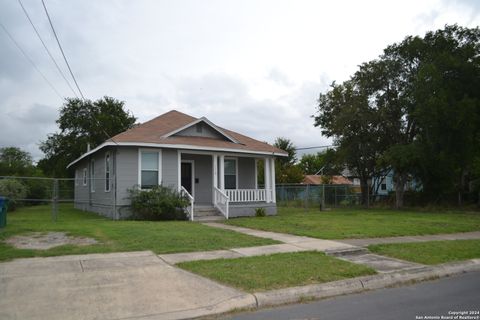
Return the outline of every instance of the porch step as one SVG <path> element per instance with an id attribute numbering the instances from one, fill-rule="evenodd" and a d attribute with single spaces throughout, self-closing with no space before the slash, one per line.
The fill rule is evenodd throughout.
<path id="1" fill-rule="evenodd" d="M 194 216 L 194 221 L 203 222 L 212 222 L 225 220 L 225 218 L 222 214 L 221 216 L 216 215 L 214 216 Z"/>
<path id="2" fill-rule="evenodd" d="M 219 210 L 212 206 L 198 206 L 194 208 L 194 221 L 208 222 L 211 221 L 220 221 L 225 219 L 224 217 Z"/>
<path id="3" fill-rule="evenodd" d="M 222 215 L 218 210 L 218 209 L 212 206 L 197 206 L 195 207 L 194 208 L 194 217 L 209 216 L 222 216 Z"/>

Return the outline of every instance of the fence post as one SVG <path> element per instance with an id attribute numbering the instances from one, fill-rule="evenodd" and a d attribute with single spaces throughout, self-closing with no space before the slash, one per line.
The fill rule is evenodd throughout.
<path id="1" fill-rule="evenodd" d="M 53 179 L 52 201 L 52 219 L 55 223 L 57 221 L 58 211 L 58 179 Z"/>
<path id="2" fill-rule="evenodd" d="M 337 205 L 337 188 L 338 187 L 334 186 L 334 197 L 335 197 L 334 202 L 334 206 L 336 209 Z"/>

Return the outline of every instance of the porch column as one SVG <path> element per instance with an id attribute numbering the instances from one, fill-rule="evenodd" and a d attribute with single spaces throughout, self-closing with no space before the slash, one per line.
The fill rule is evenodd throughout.
<path id="1" fill-rule="evenodd" d="M 272 199 L 271 199 L 273 203 L 276 203 L 276 194 L 275 177 L 275 157 L 271 158 L 271 167 L 270 165 L 271 171 L 271 187 L 272 191 L 271 196 L 272 194 Z"/>
<path id="2" fill-rule="evenodd" d="M 213 186 L 214 188 L 218 188 L 218 170 L 217 172 L 218 167 L 217 162 L 218 164 L 218 159 L 216 154 L 213 154 L 212 157 L 212 178 Z M 212 189 L 212 202 L 215 203 L 215 193 Z"/>
<path id="3" fill-rule="evenodd" d="M 177 154 L 177 168 L 178 166 L 177 176 L 178 192 L 182 191 L 181 190 L 181 153 L 178 149 Z"/>
<path id="4" fill-rule="evenodd" d="M 270 159 L 268 158 L 264 158 L 264 185 L 266 196 L 266 201 L 267 203 L 271 202 L 271 198 L 270 196 L 271 194 L 269 190 L 270 190 L 270 177 L 271 173 L 270 168 Z"/>
<path id="5" fill-rule="evenodd" d="M 224 189 L 225 191 L 224 168 L 224 155 L 220 155 L 219 157 L 220 165 L 219 170 L 220 180 L 220 184 L 219 189 L 223 191 Z"/>

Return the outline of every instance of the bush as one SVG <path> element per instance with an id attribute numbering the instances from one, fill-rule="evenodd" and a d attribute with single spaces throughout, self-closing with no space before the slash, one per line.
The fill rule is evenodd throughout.
<path id="1" fill-rule="evenodd" d="M 265 208 L 256 208 L 255 211 L 255 216 L 258 217 L 264 217 L 266 216 L 266 212 Z"/>
<path id="2" fill-rule="evenodd" d="M 9 211 L 14 211 L 20 204 L 19 199 L 25 199 L 27 195 L 28 191 L 27 187 L 19 181 L 14 179 L 2 179 L 0 182 L 0 196 L 6 197 L 9 199 L 8 208 Z"/>
<path id="3" fill-rule="evenodd" d="M 153 221 L 160 220 L 186 220 L 187 218 L 185 208 L 190 202 L 174 189 L 161 186 L 157 186 L 149 190 L 141 190 L 137 188 L 131 189 L 129 191 L 130 196 L 132 213 L 133 213 L 132 218 L 138 220 L 149 220 Z"/>

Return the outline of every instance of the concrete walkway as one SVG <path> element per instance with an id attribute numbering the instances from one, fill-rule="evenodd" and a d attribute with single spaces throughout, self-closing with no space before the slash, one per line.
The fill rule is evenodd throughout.
<path id="1" fill-rule="evenodd" d="M 164 262 L 151 252 L 139 252 L 66 256 L 43 258 L 18 259 L 10 262 L 0 263 L 0 319 L 133 319 L 175 319 L 196 317 L 229 311 L 236 308 L 244 308 L 257 306 L 253 295 L 247 294 L 172 266 Z"/>
<path id="2" fill-rule="evenodd" d="M 355 249 L 355 246 L 336 241 L 318 239 L 314 238 L 298 236 L 280 233 L 262 231 L 246 228 L 227 225 L 219 223 L 204 223 L 204 225 L 238 232 L 252 236 L 276 240 L 284 243 L 271 245 L 250 247 L 211 251 L 168 254 L 159 255 L 166 263 L 175 264 L 182 262 L 201 260 L 210 260 L 224 258 L 233 258 L 257 256 L 278 253 L 285 253 L 307 251 L 315 250 L 318 251 L 330 251 Z"/>
<path id="3" fill-rule="evenodd" d="M 410 242 L 423 242 L 430 241 L 453 240 L 459 240 L 480 239 L 480 231 L 475 231 L 473 232 L 447 234 L 428 235 L 422 236 L 404 236 L 396 237 L 374 238 L 352 239 L 347 239 L 335 240 L 335 241 L 356 246 L 367 246 L 373 244 L 403 243 Z"/>

